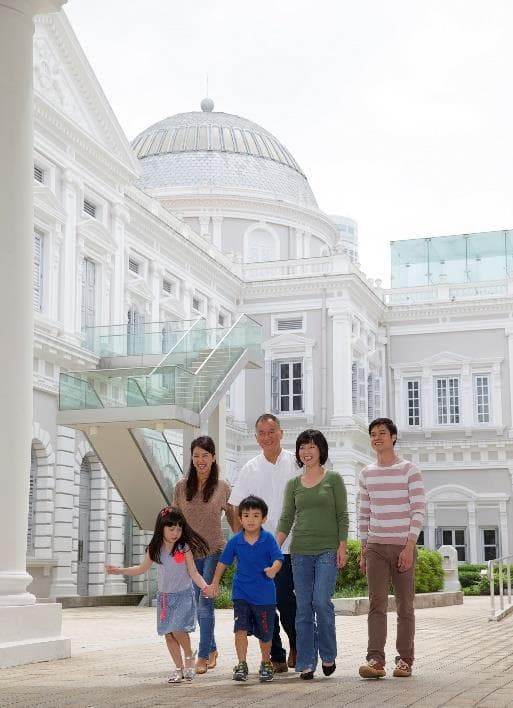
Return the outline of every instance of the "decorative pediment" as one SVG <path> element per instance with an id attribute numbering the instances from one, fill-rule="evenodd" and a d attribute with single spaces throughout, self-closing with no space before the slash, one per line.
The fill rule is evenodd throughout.
<path id="1" fill-rule="evenodd" d="M 472 362 L 472 358 L 448 351 L 444 351 L 423 359 L 418 363 L 422 366 L 432 367 L 439 366 L 451 366 L 455 365 L 460 366 L 464 364 L 468 364 Z"/>
<path id="2" fill-rule="evenodd" d="M 77 232 L 78 236 L 92 243 L 97 249 L 111 253 L 115 251 L 117 247 L 117 243 L 108 229 L 96 218 L 91 217 L 83 220 L 77 224 Z"/>
<path id="3" fill-rule="evenodd" d="M 34 66 L 34 93 L 70 120 L 134 173 L 139 173 L 138 164 L 127 139 L 115 116 L 87 59 L 64 13 L 60 12 L 56 14 L 36 16 L 33 48 Z"/>
<path id="4" fill-rule="evenodd" d="M 298 351 L 303 351 L 306 349 L 311 349 L 316 345 L 316 340 L 304 336 L 299 334 L 289 333 L 284 333 L 271 338 L 262 343 L 262 348 L 264 352 L 268 350 L 277 351 L 277 350 Z"/>
<path id="5" fill-rule="evenodd" d="M 186 312 L 180 299 L 170 296 L 166 297 L 161 297 L 160 302 L 160 310 L 167 315 L 171 314 L 178 317 L 178 319 L 182 319 L 186 318 Z M 161 318 L 165 320 L 165 317 Z"/>
<path id="6" fill-rule="evenodd" d="M 44 221 L 48 221 L 48 218 L 55 223 L 65 224 L 66 214 L 61 204 L 49 187 L 45 185 L 34 185 L 34 205 L 35 213 L 42 217 Z"/>

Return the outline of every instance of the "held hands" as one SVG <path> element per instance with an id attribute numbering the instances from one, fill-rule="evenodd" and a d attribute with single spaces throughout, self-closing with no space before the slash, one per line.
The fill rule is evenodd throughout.
<path id="1" fill-rule="evenodd" d="M 214 598 L 219 594 L 219 589 L 218 587 L 211 584 L 212 585 L 207 585 L 202 591 L 202 595 L 203 593 L 204 597 L 213 599 Z"/>

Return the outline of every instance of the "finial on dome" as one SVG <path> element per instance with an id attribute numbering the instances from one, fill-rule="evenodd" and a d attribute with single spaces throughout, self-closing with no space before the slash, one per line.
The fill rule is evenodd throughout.
<path id="1" fill-rule="evenodd" d="M 200 105 L 203 112 L 212 112 L 214 108 L 214 103 L 212 99 L 208 97 L 207 97 L 202 100 Z"/>

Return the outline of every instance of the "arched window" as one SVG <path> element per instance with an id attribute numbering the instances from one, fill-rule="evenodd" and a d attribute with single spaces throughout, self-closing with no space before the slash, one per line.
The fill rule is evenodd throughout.
<path id="1" fill-rule="evenodd" d="M 80 473 L 79 496 L 79 514 L 78 537 L 77 578 L 77 586 L 78 594 L 83 596 L 88 594 L 89 576 L 89 553 L 90 531 L 91 497 L 91 465 L 88 458 L 84 456 L 81 466 Z"/>
<path id="2" fill-rule="evenodd" d="M 28 523 L 27 540 L 27 555 L 32 556 L 34 555 L 35 528 L 35 505 L 36 495 L 37 473 L 37 458 L 35 449 L 32 446 L 31 453 L 30 480 L 29 495 Z"/>
<path id="3" fill-rule="evenodd" d="M 276 260 L 279 260 L 279 244 L 278 237 L 272 232 L 261 227 L 257 227 L 246 232 L 244 239 L 244 254 L 246 263 Z"/>

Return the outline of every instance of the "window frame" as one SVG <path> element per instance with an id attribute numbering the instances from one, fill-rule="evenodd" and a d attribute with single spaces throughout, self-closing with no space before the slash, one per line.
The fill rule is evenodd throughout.
<path id="1" fill-rule="evenodd" d="M 417 428 L 422 426 L 422 380 L 418 377 L 409 377 L 404 379 L 405 397 L 405 423 L 408 428 Z M 417 388 L 418 422 L 410 423 L 410 401 L 411 403 L 410 395 L 409 384 L 416 384 Z M 415 413 L 413 413 L 413 417 L 415 417 Z"/>
<path id="2" fill-rule="evenodd" d="M 491 380 L 492 376 L 490 372 L 474 372 L 472 376 L 473 401 L 474 413 L 474 421 L 475 425 L 488 425 L 493 423 L 493 411 L 491 389 Z M 486 404 L 481 404 L 487 406 L 488 410 L 488 420 L 479 420 L 479 408 L 480 404 L 479 402 L 478 379 L 487 379 L 487 400 Z"/>
<path id="3" fill-rule="evenodd" d="M 435 418 L 434 423 L 437 426 L 444 427 L 454 425 L 461 425 L 463 421 L 462 404 L 463 396 L 462 398 L 461 376 L 458 374 L 449 374 L 441 375 L 439 374 L 434 376 L 434 414 Z M 445 398 L 445 411 L 446 421 L 441 420 L 444 414 L 440 412 L 439 393 L 439 388 L 438 384 L 443 381 L 446 385 Z M 457 395 L 455 404 L 451 404 L 451 388 L 451 382 L 456 382 Z M 457 410 L 457 413 L 451 414 L 451 405 Z M 451 417 L 457 415 L 457 420 L 451 420 Z"/>
<path id="4" fill-rule="evenodd" d="M 272 365 L 273 366 L 271 392 L 272 404 L 273 411 L 283 416 L 305 416 L 305 366 L 303 357 L 292 357 L 284 359 L 280 358 L 273 360 Z M 298 377 L 294 377 L 293 366 L 299 364 L 301 368 L 301 374 L 299 378 L 301 384 L 301 390 L 299 394 L 294 392 L 294 381 L 298 380 Z M 281 377 L 282 368 L 285 364 L 289 367 L 289 375 L 286 379 Z M 301 409 L 294 409 L 294 399 L 296 396 L 300 396 Z M 285 394 L 282 393 L 282 382 L 289 381 L 289 391 Z M 289 405 L 288 409 L 282 409 L 282 400 L 285 396 L 288 397 Z"/>
<path id="5" fill-rule="evenodd" d="M 448 527 L 450 526 L 438 526 L 436 529 L 437 544 L 436 542 L 437 549 L 444 545 L 452 545 L 458 552 L 458 548 L 464 548 L 465 556 L 463 560 L 460 560 L 458 555 L 458 563 L 469 563 L 469 552 L 468 527 L 462 526 Z M 455 531 L 463 531 L 464 535 L 464 543 L 463 545 L 455 543 Z M 447 544 L 443 542 L 443 531 L 451 531 L 451 543 Z"/>
<path id="6" fill-rule="evenodd" d="M 33 309 L 34 312 L 42 313 L 44 309 L 44 294 L 45 296 L 44 280 L 45 264 L 44 264 L 46 245 L 45 247 L 46 233 L 36 226 L 33 229 L 33 268 L 32 287 L 33 295 L 32 299 Z M 36 308 L 36 292 L 35 288 L 36 276 L 36 263 L 38 268 L 37 276 L 38 284 L 38 292 L 37 301 L 38 306 Z M 39 238 L 39 260 L 36 262 L 36 237 Z"/>

